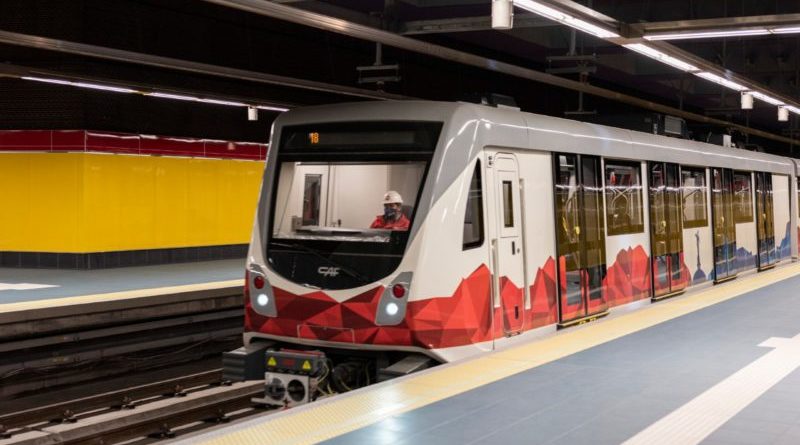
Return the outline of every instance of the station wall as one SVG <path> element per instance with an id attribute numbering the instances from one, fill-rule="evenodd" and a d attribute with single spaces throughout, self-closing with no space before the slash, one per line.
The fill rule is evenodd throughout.
<path id="1" fill-rule="evenodd" d="M 228 245 L 248 243 L 264 165 L 262 160 L 223 159 L 92 153 L 84 152 L 70 153 L 29 152 L 25 153 L 0 153 L 0 227 L 0 252 L 38 252 L 81 253 Z"/>

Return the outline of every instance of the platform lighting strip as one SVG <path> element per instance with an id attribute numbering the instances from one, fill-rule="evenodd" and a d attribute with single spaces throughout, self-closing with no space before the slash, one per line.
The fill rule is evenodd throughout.
<path id="1" fill-rule="evenodd" d="M 696 72 L 701 70 L 695 66 L 690 64 L 643 44 L 635 43 L 637 44 L 623 44 L 624 47 L 639 53 L 686 72 Z"/>
<path id="2" fill-rule="evenodd" d="M 691 73 L 706 80 L 716 83 L 739 92 L 750 92 L 748 88 L 733 81 L 712 73 L 702 71 L 696 66 L 641 43 L 621 45 L 626 48 L 683 71 Z M 604 39 L 621 37 L 618 34 L 562 12 L 533 0 L 513 0 L 514 5 L 547 18 Z M 800 27 L 781 27 L 779 28 L 767 28 L 751 30 L 742 30 L 726 32 L 716 31 L 717 37 L 735 35 L 783 34 L 800 32 Z M 753 97 L 776 106 L 785 106 L 784 102 L 760 92 L 752 91 Z M 644 36 L 649 40 L 668 40 L 660 37 L 669 35 L 665 35 Z M 786 106 L 788 110 L 796 114 L 800 114 L 800 107 Z M 707 33 L 674 34 L 673 35 L 698 35 Z"/>
<path id="3" fill-rule="evenodd" d="M 707 80 L 718 84 L 739 92 L 746 91 L 749 89 L 744 86 L 720 76 L 709 72 L 699 72 L 693 73 L 697 76 Z"/>
<path id="4" fill-rule="evenodd" d="M 800 33 L 800 26 L 791 26 L 789 27 L 760 28 L 736 30 L 718 31 L 704 31 L 690 32 L 668 33 L 656 33 L 643 36 L 644 39 L 656 41 L 659 40 L 674 40 L 695 39 L 712 38 L 731 37 L 754 36 L 778 34 L 787 34 Z"/>
<path id="5" fill-rule="evenodd" d="M 776 106 L 780 106 L 785 105 L 785 102 L 762 93 L 757 91 L 753 91 L 749 93 L 752 94 L 754 98 L 758 99 Z"/>
<path id="6" fill-rule="evenodd" d="M 566 25 L 588 33 L 600 38 L 617 38 L 621 36 L 614 32 L 592 24 L 583 20 L 562 12 L 533 0 L 514 0 L 513 5 Z"/>
<path id="7" fill-rule="evenodd" d="M 46 78 L 31 76 L 21 76 L 21 79 L 32 81 L 71 86 L 111 92 L 139 94 L 141 95 L 160 98 L 195 102 L 219 105 L 252 108 L 252 107 L 263 110 L 282 112 L 286 112 L 288 108 L 263 105 L 259 105 L 249 104 L 242 102 L 205 98 L 186 95 L 137 90 L 128 88 L 93 83 L 73 81 L 51 78 Z"/>

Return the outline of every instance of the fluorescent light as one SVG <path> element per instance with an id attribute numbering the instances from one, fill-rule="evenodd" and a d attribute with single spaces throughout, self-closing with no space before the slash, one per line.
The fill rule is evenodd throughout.
<path id="1" fill-rule="evenodd" d="M 533 0 L 514 0 L 514 5 L 529 11 L 566 25 L 588 33 L 600 38 L 616 38 L 621 36 L 614 32 L 592 24 L 557 10 Z"/>
<path id="2" fill-rule="evenodd" d="M 704 31 L 662 34 L 653 34 L 642 36 L 647 40 L 675 40 L 690 39 L 709 38 L 732 37 L 748 36 L 767 35 L 771 34 L 771 31 L 765 28 L 759 28 L 757 29 L 729 30 L 721 31 Z"/>
<path id="3" fill-rule="evenodd" d="M 232 106 L 246 107 L 250 106 L 241 102 L 238 102 L 203 98 L 192 96 L 155 92 L 147 92 L 146 95 L 154 97 L 179 100 L 197 102 L 221 105 Z"/>
<path id="4" fill-rule="evenodd" d="M 624 47 L 659 61 L 683 71 L 691 72 L 700 70 L 697 67 L 676 58 L 643 44 L 625 44 Z"/>
<path id="5" fill-rule="evenodd" d="M 658 40 L 674 40 L 691 39 L 714 38 L 754 36 L 776 34 L 785 34 L 800 33 L 800 27 L 796 26 L 785 26 L 787 27 L 767 28 L 735 29 L 725 30 L 693 31 L 669 33 L 656 33 L 643 36 L 644 39 L 653 41 Z"/>
<path id="6" fill-rule="evenodd" d="M 288 111 L 288 108 L 270 106 L 266 106 L 260 105 L 255 107 L 264 110 L 282 112 Z"/>
<path id="7" fill-rule="evenodd" d="M 132 89 L 84 82 L 79 82 L 49 78 L 43 78 L 31 76 L 22 76 L 21 79 L 54 84 L 66 85 L 105 91 L 124 93 L 137 93 L 138 91 Z"/>
<path id="8" fill-rule="evenodd" d="M 757 91 L 752 91 L 751 93 L 753 97 L 760 100 L 768 103 L 772 105 L 780 106 L 786 104 L 782 101 L 777 99 Z"/>
<path id="9" fill-rule="evenodd" d="M 747 90 L 744 86 L 709 72 L 700 72 L 696 73 L 693 73 L 697 76 L 721 85 L 734 90 L 738 91 L 742 91 Z"/>
<path id="10" fill-rule="evenodd" d="M 264 110 L 279 112 L 283 112 L 288 111 L 288 108 L 263 105 L 252 105 L 241 102 L 197 97 L 186 95 L 168 93 L 141 91 L 128 88 L 86 82 L 82 82 L 51 78 L 45 78 L 33 76 L 20 76 L 21 79 L 46 83 L 85 88 L 104 91 L 123 93 L 135 93 L 153 97 L 187 101 L 229 106 L 248 107 L 253 107 Z"/>
<path id="11" fill-rule="evenodd" d="M 800 108 L 793 106 L 785 106 L 784 108 L 795 114 L 800 114 Z"/>
<path id="12" fill-rule="evenodd" d="M 771 31 L 772 33 L 777 34 L 783 34 L 800 33 L 800 27 L 794 26 L 790 27 L 773 28 Z"/>

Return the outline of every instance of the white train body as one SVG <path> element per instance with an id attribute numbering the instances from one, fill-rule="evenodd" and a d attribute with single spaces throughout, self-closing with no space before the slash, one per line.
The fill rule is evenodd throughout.
<path id="1" fill-rule="evenodd" d="M 798 237 L 796 167 L 792 159 L 475 104 L 410 101 L 345 104 L 291 110 L 276 119 L 247 263 L 246 342 L 268 339 L 286 343 L 345 349 L 421 352 L 442 361 L 450 361 L 604 314 L 610 309 L 674 294 L 707 281 L 723 282 L 746 270 L 768 268 L 797 254 Z M 389 189 L 400 192 L 411 225 L 407 231 L 368 228 L 382 209 L 382 197 Z"/>

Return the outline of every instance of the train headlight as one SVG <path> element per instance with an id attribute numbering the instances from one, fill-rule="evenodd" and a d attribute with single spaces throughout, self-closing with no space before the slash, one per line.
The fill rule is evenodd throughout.
<path id="1" fill-rule="evenodd" d="M 250 308 L 259 315 L 273 317 L 277 317 L 276 299 L 273 292 L 273 289 L 268 280 L 264 271 L 264 267 L 257 263 L 249 263 L 247 273 L 248 281 L 246 289 L 246 295 L 250 303 Z"/>
<path id="2" fill-rule="evenodd" d="M 384 288 L 377 307 L 375 315 L 375 323 L 380 326 L 393 326 L 401 324 L 406 317 L 406 313 L 412 276 L 412 272 L 402 272 L 396 276 L 392 282 Z"/>

